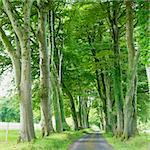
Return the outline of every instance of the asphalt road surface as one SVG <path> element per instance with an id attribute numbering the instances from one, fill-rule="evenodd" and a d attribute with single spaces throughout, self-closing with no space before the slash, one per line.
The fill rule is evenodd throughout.
<path id="1" fill-rule="evenodd" d="M 85 136 L 77 141 L 72 145 L 70 146 L 69 150 L 113 150 L 112 146 L 108 144 L 106 140 L 102 137 L 100 133 L 92 133 L 90 134 L 89 134 Z"/>

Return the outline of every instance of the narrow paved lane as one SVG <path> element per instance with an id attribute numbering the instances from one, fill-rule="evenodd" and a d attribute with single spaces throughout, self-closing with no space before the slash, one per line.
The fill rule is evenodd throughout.
<path id="1" fill-rule="evenodd" d="M 89 134 L 85 136 L 77 141 L 72 145 L 70 146 L 69 150 L 113 150 L 112 146 L 108 144 L 106 140 L 100 135 L 102 134 L 96 133 L 93 133 Z"/>

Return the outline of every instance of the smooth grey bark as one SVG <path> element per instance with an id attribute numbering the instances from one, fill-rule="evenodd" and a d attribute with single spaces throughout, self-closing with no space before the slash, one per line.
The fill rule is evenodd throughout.
<path id="1" fill-rule="evenodd" d="M 49 64 L 50 66 L 49 58 L 49 54 L 47 42 L 46 28 L 48 12 L 45 8 L 41 7 L 41 9 L 39 4 L 38 21 L 38 26 L 39 24 L 38 31 L 38 39 L 39 43 L 40 61 L 40 89 L 41 107 L 41 119 L 42 123 L 41 124 L 42 130 L 42 134 L 43 136 L 46 135 L 48 136 L 53 130 L 52 123 L 52 115 L 51 108 L 50 103 L 51 105 L 50 98 L 50 71 Z"/>
<path id="2" fill-rule="evenodd" d="M 31 141 L 35 136 L 33 120 L 32 104 L 31 99 L 32 95 L 31 97 L 31 59 L 30 40 L 30 12 L 32 4 L 32 0 L 25 0 L 24 5 L 24 21 L 23 36 L 20 42 L 22 63 L 21 66 L 21 87 L 20 85 L 21 95 L 20 111 L 21 131 L 21 139 L 24 141 Z"/>
<path id="3" fill-rule="evenodd" d="M 63 131 L 63 123 L 62 121 L 64 120 L 64 116 L 62 116 L 63 111 L 64 110 L 61 110 L 63 106 L 62 100 L 61 97 L 62 99 L 60 84 L 61 80 L 61 76 L 58 74 L 62 71 L 60 70 L 57 71 L 57 70 L 54 60 L 54 52 L 56 48 L 55 41 L 55 36 L 54 31 L 55 33 L 54 25 L 55 21 L 54 20 L 54 15 L 53 8 L 50 12 L 49 10 L 49 15 L 50 19 L 49 17 L 50 29 L 50 36 L 51 52 L 51 71 L 50 69 L 51 75 L 51 79 L 53 95 L 51 96 L 53 99 L 54 112 L 55 118 L 56 127 L 56 131 L 59 132 Z M 63 60 L 58 60 L 60 61 L 59 64 L 59 69 L 62 69 L 60 68 L 61 66 L 61 61 Z"/>
<path id="4" fill-rule="evenodd" d="M 56 128 L 57 133 L 58 132 L 62 132 L 63 130 L 62 122 L 61 113 L 60 107 L 59 96 L 57 87 L 53 87 L 55 88 L 54 91 L 55 89 L 54 94 L 53 100 L 54 112 L 55 116 Z"/>
<path id="5" fill-rule="evenodd" d="M 64 106 L 62 96 L 61 82 L 60 75 L 59 77 L 58 72 L 56 68 L 55 64 L 53 64 L 52 71 L 51 71 L 53 74 L 53 80 L 52 82 L 54 94 L 53 99 L 54 97 L 53 101 L 54 105 L 54 111 L 56 115 L 55 114 L 56 122 L 56 127 L 58 128 L 56 128 L 60 133 L 63 130 L 67 130 L 69 127 L 66 122 L 64 110 Z"/>
<path id="6" fill-rule="evenodd" d="M 32 0 L 26 0 L 24 1 L 23 12 L 23 27 L 18 24 L 18 21 L 14 14 L 13 15 L 11 3 L 10 4 L 9 0 L 3 0 L 3 5 L 8 16 L 12 26 L 19 40 L 21 51 L 21 73 L 20 92 L 20 100 L 21 98 L 20 105 L 20 113 L 21 133 L 21 140 L 24 141 L 31 141 L 35 136 L 33 120 L 33 116 L 31 98 L 31 61 L 30 42 L 29 44 L 30 38 L 30 12 L 32 4 Z"/>
<path id="7" fill-rule="evenodd" d="M 128 80 L 128 88 L 126 93 L 124 109 L 124 127 L 123 138 L 126 139 L 127 139 L 134 135 L 137 131 L 137 125 L 136 123 L 137 119 L 136 121 L 137 116 L 136 111 L 136 96 L 135 94 L 137 90 L 136 89 L 137 83 L 134 82 L 136 82 L 136 78 L 137 66 L 139 54 L 138 53 L 133 57 L 135 57 L 134 60 L 134 67 L 132 68 L 130 76 Z"/>
<path id="8" fill-rule="evenodd" d="M 54 88 L 56 92 L 55 93 L 57 92 L 57 96 L 58 102 L 57 101 L 58 106 L 57 104 L 58 109 L 57 107 L 58 111 L 60 108 L 60 113 L 62 121 L 62 124 L 61 122 L 63 129 L 64 130 L 65 130 L 69 129 L 69 125 L 68 127 L 65 117 L 64 107 L 63 100 L 62 89 L 61 85 L 62 71 L 62 60 L 63 56 L 61 52 L 61 51 L 56 48 L 55 37 L 56 39 L 55 34 L 55 14 L 54 10 L 51 10 L 49 13 L 50 19 L 49 17 L 50 29 L 51 49 L 51 70 L 52 70 L 55 81 L 55 84 L 52 85 L 56 86 Z M 56 57 L 57 57 L 58 61 L 58 65 L 56 68 L 56 65 L 53 59 L 54 57 L 54 51 L 58 51 L 56 52 L 58 53 Z"/>
<path id="9" fill-rule="evenodd" d="M 17 93 L 19 102 L 21 101 L 21 93 L 19 92 L 21 92 L 20 88 L 21 78 L 21 60 L 20 62 L 21 56 L 21 51 L 18 39 L 16 35 L 15 36 L 16 50 L 16 57 L 13 57 L 12 64 L 13 62 L 13 68 L 15 76 L 15 81 Z M 19 138 L 21 141 L 20 137 Z"/>
<path id="10" fill-rule="evenodd" d="M 83 116 L 84 124 L 84 128 L 88 128 L 89 126 L 89 113 L 90 109 L 89 111 L 90 108 L 87 106 L 88 98 L 89 97 L 83 97 Z"/>
<path id="11" fill-rule="evenodd" d="M 57 77 L 54 75 L 57 75 L 53 72 L 55 71 L 51 71 L 51 77 L 52 79 L 51 80 L 53 92 L 53 100 L 54 114 L 55 118 L 56 130 L 58 132 L 62 132 L 63 130 L 62 122 L 61 113 L 60 107 L 59 94 L 58 87 L 57 82 L 58 84 Z"/>
<path id="12" fill-rule="evenodd" d="M 126 139 L 127 139 L 136 134 L 137 130 L 137 120 L 136 122 L 137 117 L 136 104 L 137 99 L 136 101 L 137 85 L 137 67 L 139 55 L 139 51 L 137 50 L 135 50 L 134 43 L 133 33 L 134 29 L 133 22 L 133 1 L 127 1 L 127 0 L 125 1 L 126 7 L 126 21 L 127 19 L 126 26 L 126 34 L 128 53 L 128 71 L 127 86 L 127 90 L 125 99 L 124 114 L 124 127 L 123 138 Z"/>
<path id="13" fill-rule="evenodd" d="M 70 128 L 67 123 L 66 121 L 64 109 L 64 105 L 62 97 L 62 93 L 59 92 L 59 101 L 61 114 L 62 124 L 63 131 L 65 131 L 69 129 Z"/>
<path id="14" fill-rule="evenodd" d="M 63 95 L 62 90 L 61 84 L 62 72 L 62 62 L 63 56 L 60 51 L 59 49 L 58 51 L 58 58 L 59 62 L 58 73 L 58 87 L 59 99 L 60 109 L 61 113 L 62 125 L 64 131 L 69 129 L 69 127 L 66 121 L 64 109 Z"/>

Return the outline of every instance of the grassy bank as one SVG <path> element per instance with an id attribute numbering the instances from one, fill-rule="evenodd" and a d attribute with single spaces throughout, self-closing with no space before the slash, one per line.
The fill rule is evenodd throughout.
<path id="1" fill-rule="evenodd" d="M 108 143 L 112 145 L 115 150 L 150 150 L 150 134 L 142 134 L 137 136 L 133 138 L 131 138 L 127 141 L 123 141 L 123 142 L 119 139 L 113 138 L 111 134 L 104 134 L 104 136 L 108 142 Z"/>
<path id="2" fill-rule="evenodd" d="M 18 131 L 9 131 L 8 138 L 8 143 L 4 142 L 5 140 L 5 131 L 0 131 L 0 150 L 67 150 L 68 146 L 74 142 L 76 140 L 84 135 L 85 135 L 85 130 L 81 130 L 83 131 L 75 131 L 77 132 L 71 131 L 60 133 L 54 133 L 49 136 L 42 139 L 38 130 L 37 133 L 37 139 L 29 143 L 23 143 L 17 144 Z"/>

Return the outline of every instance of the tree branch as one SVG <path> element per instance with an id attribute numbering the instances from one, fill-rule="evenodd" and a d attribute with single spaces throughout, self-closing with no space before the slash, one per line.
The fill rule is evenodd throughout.
<path id="1" fill-rule="evenodd" d="M 17 20 L 18 20 L 15 16 L 13 12 L 12 6 L 11 5 L 9 1 L 10 0 L 2 0 L 3 4 L 3 5 L 8 16 L 13 28 L 15 31 L 19 39 L 19 41 L 22 41 L 22 36 L 23 38 L 22 34 L 23 35 L 21 26 L 19 24 Z"/>
<path id="2" fill-rule="evenodd" d="M 12 57 L 16 57 L 17 55 L 15 50 L 14 50 L 12 45 L 5 33 L 2 28 L 1 26 L 0 29 L 0 38 L 3 44 L 6 49 L 5 49 L 9 56 Z"/>

